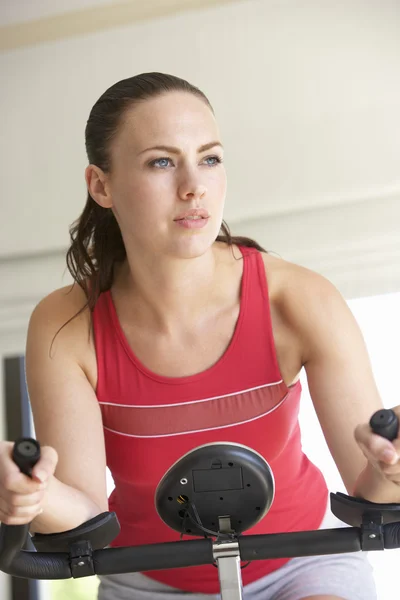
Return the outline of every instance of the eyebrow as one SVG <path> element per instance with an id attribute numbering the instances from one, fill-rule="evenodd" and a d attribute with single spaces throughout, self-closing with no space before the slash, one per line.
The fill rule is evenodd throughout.
<path id="1" fill-rule="evenodd" d="M 153 147 L 147 148 L 137 154 L 140 155 L 151 150 L 159 150 L 164 151 L 175 154 L 181 154 L 181 150 L 176 147 L 164 145 L 158 145 Z M 197 152 L 200 153 L 208 150 L 216 146 L 220 146 L 223 150 L 223 145 L 218 141 L 214 141 L 203 145 L 198 148 Z"/>

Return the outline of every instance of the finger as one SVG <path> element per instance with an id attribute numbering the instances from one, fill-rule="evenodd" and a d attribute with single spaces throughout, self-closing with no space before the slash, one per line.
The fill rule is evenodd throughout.
<path id="1" fill-rule="evenodd" d="M 21 517 L 22 516 L 17 517 L 11 516 L 5 513 L 0 510 L 0 522 L 6 525 L 23 525 L 31 523 L 31 522 L 44 511 L 41 507 L 35 514 L 28 515 Z"/>
<path id="2" fill-rule="evenodd" d="M 389 456 L 386 455 L 386 449 L 382 455 L 377 457 L 373 452 L 362 443 L 359 442 L 359 446 L 367 460 L 376 468 L 381 471 L 382 471 L 384 467 L 390 467 L 394 466 L 396 469 L 397 461 L 393 460 L 392 450 Z"/>
<path id="3" fill-rule="evenodd" d="M 372 461 L 380 461 L 389 464 L 396 464 L 399 458 L 399 456 L 393 443 L 385 438 L 374 433 L 372 431 L 368 424 L 364 424 L 356 427 L 354 434 L 356 439 L 367 458 Z"/>
<path id="4" fill-rule="evenodd" d="M 392 441 L 392 444 L 399 456 L 400 458 L 400 438 L 396 438 L 396 439 Z"/>
<path id="5" fill-rule="evenodd" d="M 12 470 L 3 478 L 3 484 L 0 488 L 0 493 L 3 497 L 6 493 L 11 493 L 27 495 L 38 492 L 45 489 L 48 485 L 45 483 L 41 483 L 32 479 L 18 470 L 16 472 Z"/>
<path id="6" fill-rule="evenodd" d="M 25 522 L 29 522 L 33 520 L 36 516 L 42 512 L 42 507 L 40 503 L 35 504 L 30 506 L 14 506 L 9 504 L 2 499 L 0 499 L 0 518 L 1 522 L 6 522 L 4 523 L 9 524 L 9 519 L 25 519 Z"/>
<path id="7" fill-rule="evenodd" d="M 380 469 L 385 475 L 386 477 L 397 478 L 395 477 L 400 478 L 400 462 L 394 465 L 389 465 L 385 463 L 381 462 L 378 463 Z"/>
<path id="8" fill-rule="evenodd" d="M 32 471 L 32 477 L 37 481 L 44 483 L 54 474 L 57 465 L 58 459 L 58 455 L 55 449 L 49 446 L 45 446 L 41 448 L 41 457 L 37 464 L 34 467 Z"/>
<path id="9" fill-rule="evenodd" d="M 40 503 L 44 499 L 45 490 L 31 494 L 26 494 L 22 495 L 13 493 L 1 488 L 0 499 L 8 505 L 19 507 L 30 506 Z"/>

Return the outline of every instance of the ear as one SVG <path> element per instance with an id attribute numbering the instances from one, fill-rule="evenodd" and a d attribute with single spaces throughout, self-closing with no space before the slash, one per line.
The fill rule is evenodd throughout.
<path id="1" fill-rule="evenodd" d="M 85 178 L 89 194 L 93 199 L 97 203 L 104 208 L 111 208 L 113 204 L 112 199 L 107 180 L 107 176 L 100 168 L 95 165 L 89 165 L 85 171 Z"/>

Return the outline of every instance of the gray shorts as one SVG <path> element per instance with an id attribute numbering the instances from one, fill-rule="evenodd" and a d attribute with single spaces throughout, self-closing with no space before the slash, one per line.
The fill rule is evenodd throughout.
<path id="1" fill-rule="evenodd" d="M 244 587 L 244 600 L 298 600 L 315 595 L 331 595 L 343 600 L 377 600 L 372 568 L 365 552 L 298 558 L 292 559 L 281 568 Z M 176 589 L 156 581 L 140 573 L 100 576 L 100 582 L 98 600 L 178 600 L 188 596 L 192 600 L 220 600 L 220 595 L 191 593 Z M 347 527 L 344 523 L 336 519 L 328 509 L 320 528 Z"/>

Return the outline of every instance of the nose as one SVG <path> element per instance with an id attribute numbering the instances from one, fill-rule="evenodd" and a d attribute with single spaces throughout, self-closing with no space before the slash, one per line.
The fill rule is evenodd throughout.
<path id="1" fill-rule="evenodd" d="M 179 187 L 179 197 L 183 200 L 198 200 L 203 198 L 207 194 L 207 189 L 205 185 L 193 179 L 194 180 L 189 180 L 183 183 Z"/>

